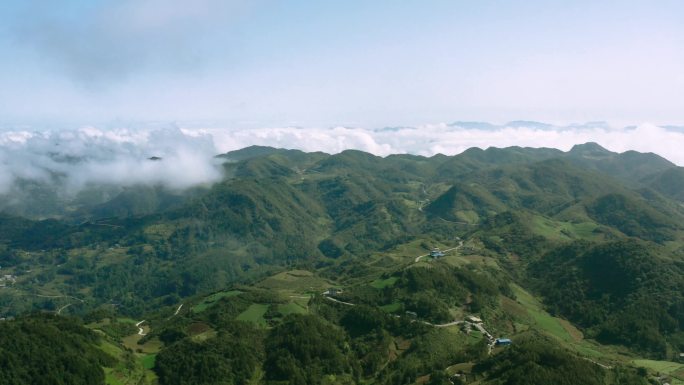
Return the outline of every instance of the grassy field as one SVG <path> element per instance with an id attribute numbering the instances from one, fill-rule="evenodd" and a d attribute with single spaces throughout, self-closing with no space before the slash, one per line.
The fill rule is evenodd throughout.
<path id="1" fill-rule="evenodd" d="M 243 292 L 236 290 L 231 290 L 229 291 L 224 291 L 215 293 L 208 296 L 204 298 L 201 302 L 196 305 L 192 307 L 192 311 L 196 313 L 200 313 L 210 307 L 222 298 L 237 296 Z"/>
<path id="2" fill-rule="evenodd" d="M 126 323 L 135 324 L 140 321 L 133 320 L 135 319 L 121 317 L 116 319 L 118 320 L 117 321 L 122 323 Z"/>
<path id="3" fill-rule="evenodd" d="M 673 379 L 671 383 L 673 385 L 684 385 L 684 364 L 675 362 L 665 361 L 661 361 L 642 359 L 636 359 L 632 361 L 634 365 L 647 368 L 652 370 L 657 373 L 664 374 L 672 376 Z"/>
<path id="4" fill-rule="evenodd" d="M 143 356 L 130 353 L 119 346 L 109 341 L 103 339 L 99 348 L 117 359 L 117 364 L 112 368 L 103 368 L 105 373 L 105 384 L 110 385 L 150 385 L 154 383 L 155 374 L 150 370 L 153 366 L 156 354 Z M 145 358 L 151 356 L 153 358 Z"/>
<path id="5" fill-rule="evenodd" d="M 104 368 L 105 376 L 105 384 L 108 385 L 125 385 L 124 379 L 119 377 L 117 373 L 115 373 L 115 369 L 111 368 Z"/>
<path id="6" fill-rule="evenodd" d="M 296 296 L 290 296 L 289 298 L 291 302 L 295 303 L 301 307 L 307 309 L 308 309 L 308 302 L 310 301 L 311 297 L 310 295 L 300 295 Z"/>
<path id="7" fill-rule="evenodd" d="M 393 276 L 386 279 L 379 279 L 371 283 L 371 286 L 377 289 L 385 289 L 383 288 L 394 286 L 398 279 L 398 277 Z"/>
<path id="8" fill-rule="evenodd" d="M 443 261 L 452 266 L 457 267 L 462 267 L 471 264 L 482 266 L 495 269 L 500 270 L 501 268 L 496 259 L 491 257 L 487 257 L 475 254 L 469 255 L 462 255 L 453 252 L 449 252 L 445 257 L 438 259 L 439 261 Z"/>
<path id="9" fill-rule="evenodd" d="M 456 218 L 461 221 L 469 223 L 474 224 L 478 223 L 480 220 L 480 218 L 476 211 L 470 210 L 460 210 L 455 213 Z"/>
<path id="10" fill-rule="evenodd" d="M 138 343 L 143 336 L 139 335 L 137 332 L 133 334 L 122 338 L 122 344 L 126 347 L 134 351 L 138 350 L 142 350 L 142 348 Z"/>
<path id="11" fill-rule="evenodd" d="M 203 332 L 195 335 L 192 335 L 192 340 L 196 342 L 201 342 L 206 340 L 212 338 L 216 337 L 218 333 L 213 329 L 209 329 L 209 330 Z"/>
<path id="12" fill-rule="evenodd" d="M 638 366 L 649 368 L 658 372 L 663 373 L 671 374 L 684 369 L 684 364 L 674 362 L 666 361 L 661 361 L 641 359 L 636 359 L 638 360 L 633 360 L 633 363 Z"/>
<path id="13" fill-rule="evenodd" d="M 303 307 L 303 306 L 296 302 L 291 302 L 287 304 L 282 304 L 278 305 L 278 311 L 285 316 L 289 314 L 304 314 L 308 313 L 308 311 L 307 307 Z"/>
<path id="14" fill-rule="evenodd" d="M 430 249 L 426 245 L 442 247 L 445 245 L 438 245 L 430 239 L 416 239 L 406 243 L 398 245 L 393 248 L 382 253 L 382 256 L 391 258 L 396 263 L 412 263 L 417 256 L 428 254 Z M 377 259 L 380 256 L 376 256 Z"/>
<path id="15" fill-rule="evenodd" d="M 153 338 L 142 345 L 138 345 L 138 341 L 143 337 L 136 333 L 126 337 L 119 343 L 112 341 L 101 332 L 102 337 L 99 348 L 118 360 L 114 368 L 103 368 L 105 372 L 105 383 L 108 385 L 151 385 L 155 384 L 156 374 L 151 370 L 154 366 L 157 354 L 161 348 L 162 344 L 157 338 Z M 127 318 L 119 318 L 119 322 L 132 323 L 137 322 Z M 149 328 L 145 328 L 149 333 Z"/>
<path id="16" fill-rule="evenodd" d="M 470 344 L 474 344 L 480 342 L 484 337 L 482 333 L 476 330 L 472 330 L 468 335 L 467 342 Z"/>
<path id="17" fill-rule="evenodd" d="M 544 311 L 538 300 L 519 286 L 517 285 L 512 285 L 515 294 L 518 302 L 520 304 L 524 307 L 533 326 L 557 338 L 567 342 L 573 342 L 574 340 L 573 336 L 571 336 L 558 318 L 553 317 Z"/>
<path id="18" fill-rule="evenodd" d="M 395 312 L 401 309 L 402 304 L 400 302 L 397 302 L 386 305 L 380 306 L 380 309 L 384 311 L 384 312 L 391 313 Z"/>
<path id="19" fill-rule="evenodd" d="M 266 327 L 267 323 L 263 317 L 268 309 L 269 305 L 267 304 L 252 304 L 245 311 L 238 315 L 236 319 L 244 321 L 252 322 L 258 325 Z"/>
<path id="20" fill-rule="evenodd" d="M 592 222 L 574 223 L 570 223 L 566 222 L 565 225 L 576 235 L 581 238 L 595 238 L 594 231 L 598 226 L 596 223 Z"/>
<path id="21" fill-rule="evenodd" d="M 596 238 L 595 234 L 592 232 L 599 226 L 593 222 L 585 222 L 577 223 L 553 221 L 555 220 L 540 216 L 534 216 L 532 222 L 532 230 L 536 233 L 547 238 L 555 240 L 568 240 L 574 238 L 587 239 Z"/>
<path id="22" fill-rule="evenodd" d="M 157 354 L 146 354 L 148 355 L 143 355 L 141 358 L 141 362 L 142 366 L 146 369 L 150 369 L 154 368 Z"/>
<path id="23" fill-rule="evenodd" d="M 164 240 L 170 237 L 176 229 L 174 225 L 163 223 L 161 224 L 154 224 L 146 226 L 143 230 L 144 234 L 148 237 L 155 240 Z"/>
<path id="24" fill-rule="evenodd" d="M 540 302 L 533 296 L 517 285 L 513 284 L 512 287 L 515 293 L 517 300 L 517 305 L 520 305 L 526 314 L 522 313 L 520 308 L 514 309 L 513 314 L 522 321 L 523 324 L 528 324 L 532 327 L 560 340 L 565 346 L 581 354 L 581 355 L 595 359 L 614 360 L 618 360 L 618 353 L 614 347 L 601 345 L 592 341 L 583 340 L 582 332 L 567 321 L 559 318 L 553 317 L 544 310 Z M 510 310 L 516 306 L 504 303 L 504 307 Z"/>
<path id="25" fill-rule="evenodd" d="M 257 284 L 258 287 L 275 290 L 291 294 L 300 294 L 317 292 L 321 292 L 333 285 L 328 281 L 315 275 L 312 272 L 304 270 L 292 270 L 290 271 L 282 272 L 267 278 Z"/>

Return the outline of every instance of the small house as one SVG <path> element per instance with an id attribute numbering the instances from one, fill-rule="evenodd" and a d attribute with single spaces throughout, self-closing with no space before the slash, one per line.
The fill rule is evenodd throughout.
<path id="1" fill-rule="evenodd" d="M 471 315 L 466 317 L 466 320 L 472 323 L 481 323 L 483 322 L 481 318 Z"/>
<path id="2" fill-rule="evenodd" d="M 511 345 L 512 343 L 512 341 L 510 339 L 506 338 L 499 338 L 495 340 L 495 345 L 500 346 L 504 346 Z"/>
<path id="3" fill-rule="evenodd" d="M 438 248 L 433 248 L 430 253 L 430 257 L 434 258 L 443 257 L 445 254 Z"/>
<path id="4" fill-rule="evenodd" d="M 408 317 L 413 318 L 415 319 L 418 316 L 416 312 L 411 311 L 407 311 L 405 312 Z"/>
<path id="5" fill-rule="evenodd" d="M 335 296 L 342 293 L 342 290 L 337 288 L 330 288 L 323 293 L 323 294 L 329 296 Z"/>

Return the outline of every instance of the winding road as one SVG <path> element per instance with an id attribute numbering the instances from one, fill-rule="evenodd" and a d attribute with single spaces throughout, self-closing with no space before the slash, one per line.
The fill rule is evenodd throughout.
<path id="1" fill-rule="evenodd" d="M 42 298 L 68 298 L 76 300 L 82 303 L 86 302 L 82 299 L 75 297 L 67 295 L 53 295 L 31 294 L 27 294 L 29 295 L 33 295 Z M 56 312 L 57 315 L 60 315 L 63 310 L 75 304 L 71 302 L 59 308 Z"/>
<path id="2" fill-rule="evenodd" d="M 82 303 L 86 302 L 82 299 L 75 297 L 67 295 L 50 295 L 32 294 L 38 297 L 45 298 L 71 298 L 81 302 Z"/>
<path id="3" fill-rule="evenodd" d="M 178 314 L 183 306 L 183 304 L 182 302 L 176 310 L 174 314 L 174 316 L 178 315 Z"/>
<path id="4" fill-rule="evenodd" d="M 594 364 L 604 369 L 609 370 L 613 369 L 613 367 L 611 366 L 605 365 L 598 362 L 589 358 L 585 357 L 579 357 Z"/>
<path id="5" fill-rule="evenodd" d="M 481 332 L 488 341 L 488 353 L 490 354 L 495 343 L 495 339 L 484 327 L 483 323 L 476 323 L 464 320 L 454 320 L 454 321 L 442 324 L 434 324 L 427 321 L 413 319 L 411 322 L 419 322 L 426 325 L 438 328 L 442 328 L 464 324 L 468 324 Z M 325 298 L 333 302 L 348 306 L 356 306 L 356 304 L 339 300 L 330 296 L 328 292 L 324 292 L 323 294 Z M 443 253 L 445 253 L 456 250 L 464 246 L 463 240 L 459 240 L 458 246 L 444 250 Z M 422 258 L 430 256 L 427 253 L 426 255 L 422 255 L 415 258 L 414 263 L 418 263 Z M 401 315 L 392 315 L 400 319 Z"/>
<path id="6" fill-rule="evenodd" d="M 442 253 L 446 253 L 451 251 L 456 250 L 462 247 L 463 245 L 463 240 L 459 241 L 459 245 L 455 247 L 448 249 L 442 251 Z M 415 258 L 414 263 L 418 263 L 422 258 L 430 256 L 430 254 L 424 254 L 426 255 L 422 255 Z"/>
<path id="7" fill-rule="evenodd" d="M 442 324 L 434 324 L 427 321 L 417 320 L 413 320 L 410 322 L 419 322 L 426 325 L 434 327 L 441 328 L 453 326 L 465 323 L 470 323 L 469 321 L 459 320 L 454 320 L 454 321 Z M 348 306 L 356 306 L 356 304 L 348 302 L 341 301 L 329 296 L 329 295 L 325 294 L 324 297 L 330 301 L 334 302 Z M 484 335 L 491 336 L 484 328 L 485 327 L 481 326 L 475 326 L 478 330 L 483 331 Z M 400 318 L 400 315 L 394 315 L 394 317 Z M 479 325 L 478 323 L 474 325 Z"/>
<path id="8" fill-rule="evenodd" d="M 56 313 L 57 315 L 61 314 L 61 311 L 74 304 L 72 303 L 68 303 L 70 304 L 65 305 L 58 309 Z"/>
<path id="9" fill-rule="evenodd" d="M 350 306 L 356 306 L 356 305 L 352 303 L 346 302 L 341 301 L 329 296 L 330 295 L 324 294 L 325 298 L 331 301 L 345 305 Z"/>
<path id="10" fill-rule="evenodd" d="M 136 328 L 137 326 L 139 330 L 138 333 L 138 335 L 142 336 L 147 335 L 144 333 L 144 329 L 139 326 L 146 321 L 144 320 L 142 320 L 135 324 Z"/>

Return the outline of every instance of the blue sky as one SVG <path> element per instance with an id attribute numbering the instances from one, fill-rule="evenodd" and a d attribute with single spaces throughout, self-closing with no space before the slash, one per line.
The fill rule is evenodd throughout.
<path id="1" fill-rule="evenodd" d="M 683 124 L 684 102 L 684 3 L 677 1 L 301 1 L 174 0 L 64 1 L 4 0 L 0 12 L 0 121 L 16 124 L 99 124 L 114 121 L 219 121 L 237 125 L 347 125 L 374 127 L 471 120 L 503 122 L 518 119 L 540 120 L 558 123 L 595 120 L 630 123 Z"/>

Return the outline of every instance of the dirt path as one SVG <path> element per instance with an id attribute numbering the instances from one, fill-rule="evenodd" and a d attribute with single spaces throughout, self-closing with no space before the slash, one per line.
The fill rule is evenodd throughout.
<path id="1" fill-rule="evenodd" d="M 178 315 L 178 314 L 183 306 L 182 302 L 176 310 L 174 314 L 174 316 Z"/>
<path id="2" fill-rule="evenodd" d="M 452 326 L 460 325 L 465 323 L 470 325 L 482 333 L 484 337 L 488 342 L 487 346 L 488 350 L 488 355 L 491 355 L 494 346 L 496 342 L 495 338 L 487 331 L 482 323 L 474 323 L 469 321 L 461 320 L 454 320 L 454 321 L 442 324 L 434 324 L 427 321 L 417 320 L 414 319 L 409 322 L 419 322 L 423 324 L 437 328 L 444 328 Z M 324 295 L 325 298 L 331 301 L 342 304 L 348 306 L 356 306 L 355 304 L 338 300 L 327 295 Z M 600 366 L 606 369 L 612 369 L 612 367 L 609 367 L 592 360 L 587 359 L 595 364 Z M 401 318 L 401 315 L 391 315 L 397 318 Z"/>
<path id="3" fill-rule="evenodd" d="M 419 204 L 418 209 L 421 212 L 423 212 L 423 207 L 424 207 L 430 203 L 429 199 L 427 199 L 423 201 L 419 201 L 418 204 Z"/>
<path id="4" fill-rule="evenodd" d="M 581 357 L 581 358 L 594 364 L 604 369 L 609 370 L 613 369 L 613 367 L 611 366 L 605 365 L 591 359 L 586 357 Z"/>
<path id="5" fill-rule="evenodd" d="M 42 298 L 63 298 L 72 299 L 80 302 L 81 303 L 86 302 L 82 299 L 75 297 L 67 295 L 51 295 L 33 294 L 27 293 L 27 295 L 31 295 Z M 71 302 L 65 305 L 64 305 L 58 309 L 55 313 L 59 316 L 63 310 L 75 304 L 74 302 Z"/>
<path id="6" fill-rule="evenodd" d="M 82 303 L 84 303 L 84 300 L 81 299 L 76 297 L 65 295 L 48 295 L 34 294 L 35 296 L 43 298 L 69 298 L 74 299 Z"/>
<path id="7" fill-rule="evenodd" d="M 461 320 L 457 320 L 450 322 L 442 324 L 434 324 L 427 321 L 413 320 L 411 322 L 419 322 L 426 325 L 439 328 L 448 327 L 458 325 L 468 321 Z M 331 301 L 342 304 L 348 306 L 356 306 L 356 304 L 341 301 L 326 295 L 325 298 Z M 394 317 L 400 318 L 400 315 L 394 315 Z"/>
<path id="8" fill-rule="evenodd" d="M 448 327 L 458 325 L 463 323 L 466 321 L 460 320 L 456 320 L 451 322 L 442 324 L 435 324 L 425 321 L 417 321 L 424 324 L 435 327 L 440 328 Z"/>
<path id="9" fill-rule="evenodd" d="M 138 335 L 142 336 L 147 335 L 144 333 L 144 329 L 139 326 L 146 321 L 144 320 L 141 321 L 135 324 L 136 327 L 138 327 Z"/>
<path id="10" fill-rule="evenodd" d="M 470 226 L 475 226 L 475 224 L 472 224 L 467 222 L 459 221 L 452 221 L 444 219 L 445 218 L 438 217 L 438 219 L 439 219 L 446 222 L 451 223 L 463 225 Z"/>
<path id="11" fill-rule="evenodd" d="M 57 310 L 56 314 L 61 314 L 61 311 L 72 305 L 73 305 L 73 303 L 69 303 L 69 304 L 63 306 Z"/>
<path id="12" fill-rule="evenodd" d="M 345 305 L 350 306 L 355 306 L 355 304 L 347 302 L 344 302 L 336 299 L 329 296 L 325 295 L 325 299 L 326 298 L 331 301 Z"/>

